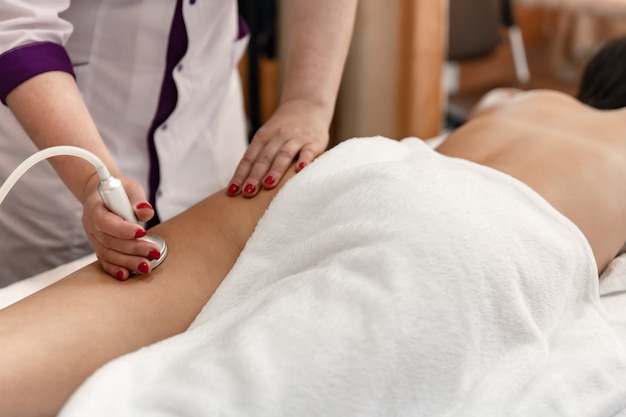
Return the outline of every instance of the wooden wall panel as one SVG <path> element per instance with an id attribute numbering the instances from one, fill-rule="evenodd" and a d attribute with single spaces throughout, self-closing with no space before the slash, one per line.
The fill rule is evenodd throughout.
<path id="1" fill-rule="evenodd" d="M 407 40 L 407 44 L 403 46 L 401 60 L 406 75 L 402 78 L 407 86 L 406 94 L 401 96 L 401 100 L 406 100 L 406 112 L 401 112 L 404 119 L 401 128 L 404 136 L 411 135 L 426 138 L 438 135 L 442 129 L 442 113 L 446 105 L 443 84 L 443 71 L 446 58 L 448 31 L 448 5 L 446 0 L 408 0 L 404 2 L 405 11 L 402 38 Z M 398 85 L 401 92 L 404 85 Z"/>

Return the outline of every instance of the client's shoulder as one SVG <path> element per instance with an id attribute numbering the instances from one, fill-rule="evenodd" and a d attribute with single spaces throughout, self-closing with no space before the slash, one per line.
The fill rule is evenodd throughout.
<path id="1" fill-rule="evenodd" d="M 557 110 L 564 109 L 589 109 L 584 105 L 571 95 L 557 90 L 541 89 L 534 89 L 521 92 L 512 96 L 510 100 L 502 103 L 503 107 L 527 107 L 533 109 Z"/>
<path id="2" fill-rule="evenodd" d="M 473 119 L 480 119 L 500 123 L 504 122 L 531 125 L 538 129 L 544 127 L 561 131 L 572 129 L 579 129 L 582 125 L 586 125 L 588 131 L 591 126 L 605 125 L 607 123 L 612 123 L 610 114 L 606 111 L 598 110 L 590 107 L 568 94 L 553 90 L 535 90 L 521 91 L 474 115 Z"/>
<path id="3" fill-rule="evenodd" d="M 559 91 L 543 89 L 529 90 L 522 90 L 514 88 L 497 88 L 485 94 L 474 107 L 470 116 L 471 119 L 487 115 L 501 115 L 511 111 L 519 115 L 519 112 L 531 111 L 536 112 L 540 110 L 544 112 L 557 111 L 564 108 L 576 108 L 583 109 L 587 106 L 584 106 L 572 96 Z"/>

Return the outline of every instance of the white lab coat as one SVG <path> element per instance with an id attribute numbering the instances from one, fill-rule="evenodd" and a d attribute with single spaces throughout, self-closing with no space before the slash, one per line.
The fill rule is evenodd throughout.
<path id="1" fill-rule="evenodd" d="M 65 45 L 73 63 L 78 84 L 93 118 L 122 172 L 138 181 L 148 190 L 149 164 L 147 134 L 156 110 L 164 73 L 169 34 L 176 0 L 3 0 L 0 4 L 0 53 L 32 42 L 51 41 Z M 188 36 L 188 50 L 174 73 L 178 94 L 176 109 L 156 131 L 155 140 L 160 169 L 160 184 L 155 204 L 162 221 L 170 218 L 206 196 L 226 186 L 246 147 L 246 128 L 237 63 L 246 45 L 246 38 L 238 39 L 238 16 L 236 0 L 183 0 L 183 14 Z M 80 219 L 82 208 L 48 165 L 42 162 L 19 181 L 0 208 L 0 286 L 87 254 L 89 249 Z M 0 182 L 4 180 L 17 165 L 36 150 L 8 109 L 4 105 L 0 110 Z"/>

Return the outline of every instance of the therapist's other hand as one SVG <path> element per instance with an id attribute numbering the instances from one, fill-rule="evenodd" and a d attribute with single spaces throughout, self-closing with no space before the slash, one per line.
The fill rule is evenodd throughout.
<path id="1" fill-rule="evenodd" d="M 100 264 L 104 271 L 119 280 L 126 280 L 132 272 L 147 274 L 151 272 L 151 266 L 150 261 L 161 256 L 155 244 L 140 239 L 147 234 L 145 230 L 140 224 L 125 220 L 110 211 L 105 207 L 97 190 L 98 178 L 92 179 L 86 188 L 86 196 L 83 200 L 83 211 L 82 222 L 90 243 L 96 254 Z M 141 222 L 147 221 L 154 216 L 154 209 L 147 201 L 145 193 L 141 186 L 134 181 L 127 178 L 120 178 L 135 212 L 137 219 Z"/>
<path id="2" fill-rule="evenodd" d="M 283 102 L 269 120 L 257 131 L 236 170 L 227 190 L 228 194 L 232 196 L 242 194 L 246 197 L 253 197 L 259 192 L 261 188 L 270 189 L 277 185 L 293 161 L 297 158 L 295 168 L 298 172 L 309 164 L 327 148 L 329 140 L 329 127 L 325 109 L 309 101 L 300 99 Z"/>

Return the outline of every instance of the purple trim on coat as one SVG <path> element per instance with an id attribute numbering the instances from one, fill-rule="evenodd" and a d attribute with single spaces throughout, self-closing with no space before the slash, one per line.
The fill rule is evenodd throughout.
<path id="1" fill-rule="evenodd" d="M 239 19 L 238 31 L 237 40 L 241 39 L 246 36 L 250 34 L 250 30 L 248 25 L 245 19 L 240 14 Z"/>
<path id="2" fill-rule="evenodd" d="M 6 98 L 11 91 L 22 83 L 35 76 L 45 72 L 54 71 L 63 71 L 69 73 L 74 76 L 72 64 L 67 52 L 63 46 L 52 42 L 39 42 L 17 47 L 5 52 L 0 55 L 0 99 L 6 106 Z"/>
<path id="3" fill-rule="evenodd" d="M 160 170 L 158 158 L 154 141 L 154 134 L 158 128 L 166 128 L 163 124 L 175 109 L 177 102 L 178 94 L 173 76 L 173 72 L 178 64 L 186 53 L 188 45 L 188 39 L 182 11 L 182 0 L 178 0 L 175 11 L 170 31 L 166 62 L 165 72 L 162 84 L 157 110 L 148 133 L 148 145 L 150 161 L 149 180 L 149 188 L 148 192 L 150 200 L 155 208 L 156 194 L 160 181 Z M 148 222 L 147 226 L 151 227 L 161 222 L 156 212 L 155 216 Z"/>
<path id="4" fill-rule="evenodd" d="M 177 0 L 176 7 L 170 31 L 166 62 L 166 66 L 157 109 L 147 138 L 150 161 L 149 180 L 149 188 L 148 193 L 150 201 L 156 209 L 156 193 L 160 183 L 160 168 L 154 140 L 154 135 L 157 129 L 167 128 L 165 123 L 176 107 L 178 96 L 173 74 L 186 52 L 188 47 L 188 38 L 182 10 L 183 0 Z M 243 18 L 239 16 L 239 23 L 238 40 L 250 33 L 248 26 Z M 157 211 L 154 217 L 146 224 L 149 228 L 160 222 Z"/>

